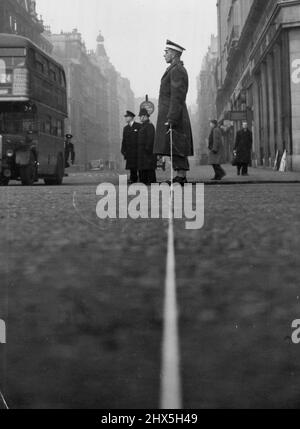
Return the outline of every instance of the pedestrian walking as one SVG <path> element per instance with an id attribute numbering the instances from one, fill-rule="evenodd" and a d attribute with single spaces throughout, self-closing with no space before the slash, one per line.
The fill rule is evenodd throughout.
<path id="1" fill-rule="evenodd" d="M 152 183 L 156 183 L 157 157 L 154 153 L 155 129 L 154 125 L 150 122 L 150 115 L 146 109 L 141 109 L 139 114 L 142 125 L 139 131 L 138 138 L 138 166 L 140 181 L 146 185 L 151 185 Z"/>
<path id="2" fill-rule="evenodd" d="M 235 145 L 234 150 L 235 165 L 237 166 L 237 175 L 248 176 L 248 168 L 251 163 L 252 156 L 253 138 L 253 133 L 249 130 L 247 122 L 243 122 L 242 129 L 237 132 Z"/>
<path id="3" fill-rule="evenodd" d="M 141 125 L 134 120 L 136 116 L 132 111 L 127 111 L 125 115 L 125 120 L 127 124 L 124 128 L 123 132 L 123 136 L 121 152 L 126 162 L 126 170 L 130 170 L 130 175 L 129 184 L 137 183 L 139 179 L 138 174 L 138 135 Z"/>
<path id="4" fill-rule="evenodd" d="M 211 132 L 209 138 L 209 165 L 212 165 L 215 175 L 212 180 L 219 181 L 223 179 L 226 175 L 225 171 L 221 165 L 223 161 L 224 157 L 224 147 L 222 133 L 221 129 L 218 127 L 218 123 L 215 119 L 210 122 Z"/>
<path id="5" fill-rule="evenodd" d="M 183 53 L 185 49 L 179 45 L 168 40 L 166 46 L 164 58 L 169 66 L 162 78 L 160 90 L 158 112 L 158 117 L 154 150 L 154 153 L 160 156 L 171 156 L 171 136 L 170 130 L 172 127 L 173 153 L 173 168 L 175 172 L 174 182 L 183 185 L 187 182 L 187 172 L 190 170 L 188 158 L 194 155 L 192 131 L 186 101 L 189 85 L 189 81 L 188 74 L 181 59 Z"/>

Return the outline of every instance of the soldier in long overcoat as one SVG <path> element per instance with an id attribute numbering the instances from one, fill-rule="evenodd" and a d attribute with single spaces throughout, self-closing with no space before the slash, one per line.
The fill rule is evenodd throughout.
<path id="1" fill-rule="evenodd" d="M 173 134 L 173 168 L 176 173 L 174 182 L 182 184 L 187 183 L 186 175 L 189 168 L 188 156 L 189 157 L 194 155 L 191 124 L 186 103 L 186 99 L 189 86 L 189 81 L 187 72 L 181 60 L 181 56 L 185 49 L 171 41 L 167 41 L 167 46 L 165 52 L 165 60 L 170 65 L 163 76 L 161 82 L 155 143 L 154 149 L 154 153 L 158 155 L 167 156 L 171 156 L 170 133 L 170 129 L 172 126 Z"/>
<path id="2" fill-rule="evenodd" d="M 218 123 L 215 119 L 210 122 L 211 132 L 209 138 L 209 156 L 208 163 L 213 166 L 214 171 L 215 175 L 213 179 L 217 181 L 222 180 L 226 175 L 226 171 L 220 166 L 223 162 L 224 158 L 224 147 L 222 133 L 221 129 L 218 127 Z"/>
<path id="3" fill-rule="evenodd" d="M 247 122 L 244 122 L 242 130 L 238 131 L 235 144 L 234 150 L 235 158 L 235 162 L 237 166 L 237 172 L 239 176 L 242 170 L 242 176 L 248 176 L 248 167 L 251 163 L 252 154 L 253 140 L 253 136 L 251 131 L 249 130 Z"/>
<path id="4" fill-rule="evenodd" d="M 139 131 L 138 142 L 138 166 L 140 181 L 146 185 L 150 185 L 156 182 L 157 156 L 153 153 L 155 136 L 155 129 L 154 125 L 150 121 L 150 115 L 146 109 L 141 109 L 140 113 L 139 115 L 142 123 L 141 127 Z"/>
<path id="5" fill-rule="evenodd" d="M 124 157 L 126 161 L 126 169 L 130 171 L 130 183 L 135 183 L 139 181 L 138 172 L 138 135 L 141 125 L 135 121 L 136 115 L 128 110 L 125 115 L 125 119 L 127 124 L 124 129 L 123 136 L 121 152 Z"/>

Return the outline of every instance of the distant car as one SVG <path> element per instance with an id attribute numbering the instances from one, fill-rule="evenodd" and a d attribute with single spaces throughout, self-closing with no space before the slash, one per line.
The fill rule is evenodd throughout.
<path id="1" fill-rule="evenodd" d="M 100 160 L 96 160 L 90 161 L 90 170 L 93 171 L 103 171 L 105 167 L 105 164 L 103 160 L 101 158 Z"/>

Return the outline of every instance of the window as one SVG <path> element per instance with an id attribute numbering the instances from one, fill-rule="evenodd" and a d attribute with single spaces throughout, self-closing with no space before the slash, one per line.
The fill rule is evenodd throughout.
<path id="1" fill-rule="evenodd" d="M 37 53 L 35 55 L 35 60 L 36 68 L 39 72 L 44 74 L 48 74 L 49 64 L 47 59 L 43 56 Z"/>
<path id="2" fill-rule="evenodd" d="M 54 118 L 52 118 L 51 129 L 51 134 L 55 136 L 59 135 L 58 134 L 58 127 L 57 120 Z"/>
<path id="3" fill-rule="evenodd" d="M 9 20 L 9 24 L 10 28 L 13 33 L 17 33 L 18 30 L 18 26 L 16 18 L 14 16 L 10 15 Z"/>
<path id="4" fill-rule="evenodd" d="M 0 84 L 4 84 L 12 82 L 11 81 L 11 74 L 9 78 L 9 76 L 6 69 L 6 65 L 5 61 L 0 59 Z"/>
<path id="5" fill-rule="evenodd" d="M 44 133 L 46 132 L 46 124 L 44 119 L 42 119 L 40 123 L 40 131 Z"/>
<path id="6" fill-rule="evenodd" d="M 47 116 L 45 122 L 45 133 L 50 134 L 51 134 L 51 120 L 52 120 L 51 116 Z"/>
<path id="7" fill-rule="evenodd" d="M 44 67 L 43 63 L 42 63 L 38 61 L 36 61 L 36 68 L 38 72 L 43 73 L 44 73 Z"/>
<path id="8" fill-rule="evenodd" d="M 62 137 L 63 135 L 63 122 L 62 120 L 58 120 L 57 123 L 57 133 L 58 137 Z"/>
<path id="9" fill-rule="evenodd" d="M 52 81 L 56 81 L 57 79 L 56 72 L 52 69 L 50 69 L 49 74 L 50 78 Z"/>

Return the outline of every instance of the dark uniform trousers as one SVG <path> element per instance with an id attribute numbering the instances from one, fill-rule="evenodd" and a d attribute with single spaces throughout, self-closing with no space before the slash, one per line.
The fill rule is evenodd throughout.
<path id="1" fill-rule="evenodd" d="M 190 167 L 189 162 L 187 157 L 182 157 L 177 155 L 173 155 L 173 167 L 174 171 L 189 171 L 190 169 Z"/>
<path id="2" fill-rule="evenodd" d="M 242 171 L 242 175 L 248 175 L 248 164 L 246 163 L 241 163 L 237 164 L 237 169 L 238 175 L 240 175 Z"/>
<path id="3" fill-rule="evenodd" d="M 138 170 L 136 169 L 131 169 L 130 172 L 130 182 L 135 183 L 137 183 L 139 181 L 139 177 Z"/>
<path id="4" fill-rule="evenodd" d="M 139 173 L 140 178 L 140 182 L 147 185 L 156 183 L 157 179 L 156 178 L 156 171 L 154 170 L 141 170 Z"/>

